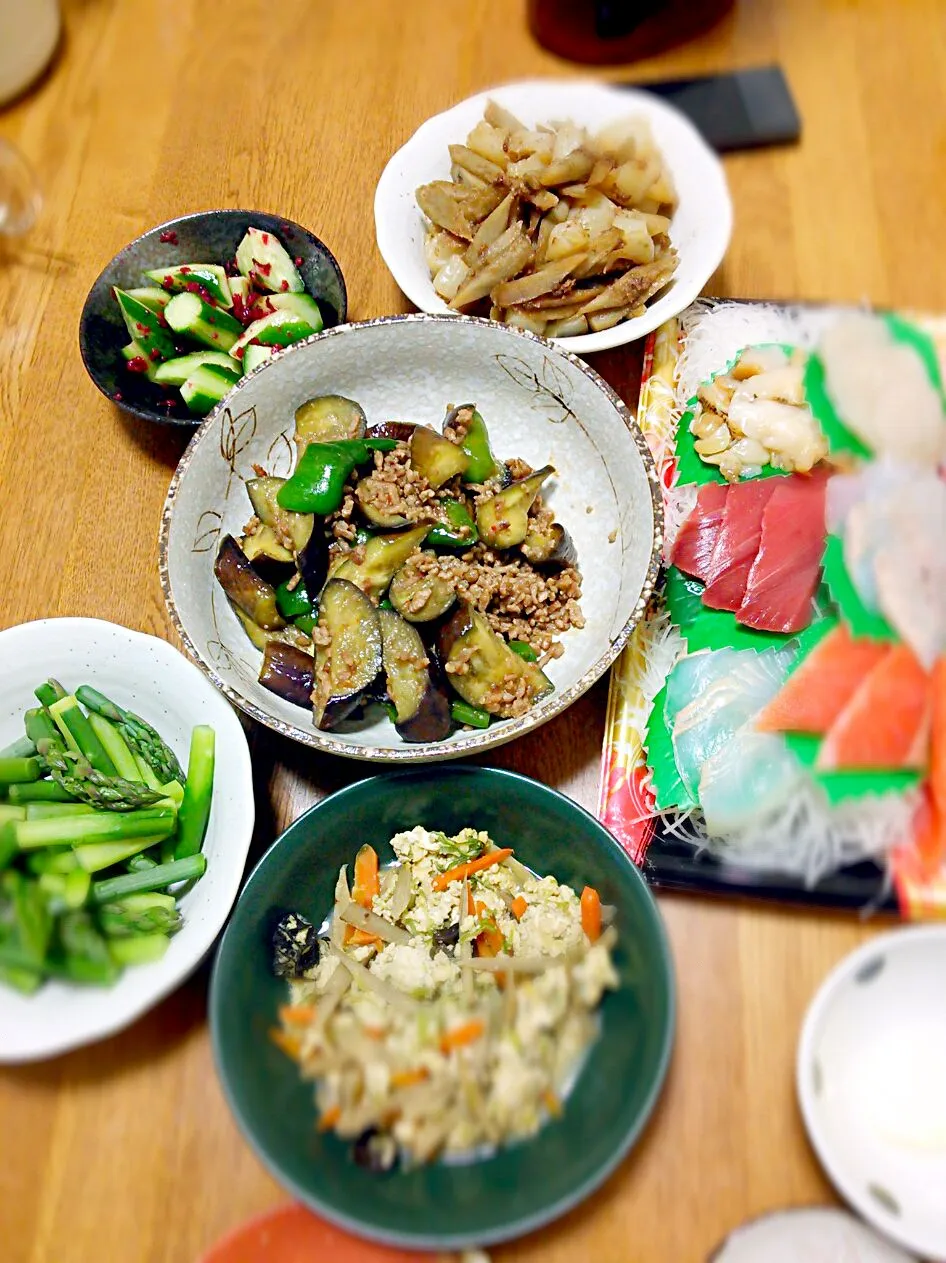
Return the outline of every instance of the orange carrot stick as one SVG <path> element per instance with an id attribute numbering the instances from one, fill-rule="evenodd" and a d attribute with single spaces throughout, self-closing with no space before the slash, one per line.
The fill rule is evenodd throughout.
<path id="1" fill-rule="evenodd" d="M 528 906 L 527 902 L 524 897 L 520 895 L 515 898 L 512 902 L 511 909 L 517 920 L 521 920 Z"/>
<path id="2" fill-rule="evenodd" d="M 473 1019 L 445 1033 L 440 1040 L 440 1049 L 445 1055 L 456 1049 L 470 1044 L 481 1038 L 485 1031 L 485 1023 L 479 1019 Z"/>
<path id="3" fill-rule="evenodd" d="M 543 1101 L 549 1113 L 552 1117 L 559 1117 L 562 1113 L 562 1104 L 555 1092 L 547 1088 L 543 1095 Z"/>
<path id="4" fill-rule="evenodd" d="M 475 915 L 476 909 L 471 890 L 467 885 L 466 895 L 467 897 L 467 915 L 471 916 Z"/>
<path id="5" fill-rule="evenodd" d="M 317 1131 L 324 1132 L 331 1130 L 339 1120 L 341 1116 L 341 1108 L 336 1105 L 327 1109 L 320 1117 L 317 1124 Z"/>
<path id="6" fill-rule="evenodd" d="M 441 891 L 454 881 L 462 879 L 483 871 L 504 860 L 513 854 L 512 848 L 501 848 L 486 854 L 472 861 L 467 862 L 436 876 L 433 880 L 433 890 Z"/>
<path id="7" fill-rule="evenodd" d="M 363 907 L 370 908 L 373 898 L 380 892 L 379 863 L 377 854 L 371 846 L 366 844 L 359 849 L 354 864 L 354 882 L 352 892 L 352 899 Z"/>
<path id="8" fill-rule="evenodd" d="M 488 912 L 485 904 L 478 901 L 475 905 L 475 911 L 478 916 L 484 919 L 484 925 L 475 939 L 478 956 L 496 957 L 503 952 L 505 945 L 505 940 L 494 919 Z"/>
<path id="9" fill-rule="evenodd" d="M 582 928 L 590 941 L 595 942 L 601 935 L 602 916 L 601 911 L 601 901 L 597 890 L 589 886 L 585 886 L 580 897 L 581 920 Z"/>
<path id="10" fill-rule="evenodd" d="M 304 1025 L 313 1021 L 316 1016 L 316 1008 L 312 1004 L 281 1005 L 278 1010 L 278 1014 L 281 1021 L 292 1025 Z"/>
<path id="11" fill-rule="evenodd" d="M 391 1076 L 391 1085 L 394 1087 L 406 1087 L 413 1086 L 424 1081 L 428 1078 L 429 1073 L 426 1067 L 417 1067 L 417 1068 L 394 1071 Z"/>
<path id="12" fill-rule="evenodd" d="M 298 1061 L 301 1054 L 301 1041 L 298 1036 L 292 1035 L 280 1028 L 270 1028 L 269 1035 L 272 1042 L 293 1060 Z"/>
<path id="13" fill-rule="evenodd" d="M 345 944 L 354 946 L 375 945 L 380 945 L 382 940 L 376 935 L 362 929 L 348 925 L 346 929 L 344 940 Z"/>

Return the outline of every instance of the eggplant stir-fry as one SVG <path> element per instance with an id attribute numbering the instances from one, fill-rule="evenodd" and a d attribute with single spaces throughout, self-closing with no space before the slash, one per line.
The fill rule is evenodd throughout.
<path id="1" fill-rule="evenodd" d="M 264 653 L 259 683 L 289 702 L 312 709 L 315 727 L 328 731 L 378 705 L 385 708 L 405 742 L 445 740 L 458 725 L 485 729 L 493 720 L 521 716 L 554 688 L 543 667 L 562 652 L 561 634 L 584 624 L 579 603 L 581 581 L 572 539 L 545 503 L 542 490 L 556 474 L 551 466 L 534 469 L 519 458 L 500 460 L 493 453 L 485 420 L 473 404 L 449 408 L 441 432 L 420 424 L 388 420 L 370 427 L 360 405 L 340 396 L 319 396 L 295 411 L 296 468 L 288 478 L 275 477 L 259 466 L 247 486 L 253 512 L 240 538 L 223 537 L 214 572 L 252 643 Z"/>

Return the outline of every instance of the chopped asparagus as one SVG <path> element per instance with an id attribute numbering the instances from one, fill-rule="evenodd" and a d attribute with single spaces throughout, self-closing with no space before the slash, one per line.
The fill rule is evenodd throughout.
<path id="1" fill-rule="evenodd" d="M 117 775 L 132 781 L 140 778 L 134 755 L 117 727 L 106 718 L 93 711 L 88 718 L 89 725 L 113 763 Z"/>
<path id="2" fill-rule="evenodd" d="M 134 752 L 144 757 L 162 782 L 173 780 L 184 781 L 183 771 L 174 753 L 153 727 L 137 715 L 122 708 L 91 686 L 84 685 L 76 690 L 76 697 L 83 705 L 117 725 L 124 738 Z"/>
<path id="3" fill-rule="evenodd" d="M 125 812 L 155 804 L 161 799 L 162 794 L 144 785 L 121 778 L 104 776 L 91 767 L 86 760 L 56 748 L 51 742 L 41 741 L 38 748 L 55 781 L 73 797 L 105 810 L 117 812 Z"/>
<path id="4" fill-rule="evenodd" d="M 112 960 L 119 966 L 130 966 L 148 964 L 161 959 L 166 952 L 170 941 L 166 935 L 159 933 L 109 940 L 108 947 Z"/>
<path id="5" fill-rule="evenodd" d="M 28 757 L 35 754 L 35 743 L 27 736 L 22 736 L 0 751 L 0 758 L 15 758 Z"/>
<path id="6" fill-rule="evenodd" d="M 215 729 L 206 725 L 197 725 L 192 732 L 187 775 L 184 785 L 184 797 L 178 816 L 178 832 L 173 857 L 178 860 L 200 853 L 208 822 L 212 803 L 215 760 Z"/>
<path id="7" fill-rule="evenodd" d="M 84 843 L 116 842 L 120 843 L 151 836 L 153 841 L 166 837 L 174 831 L 176 820 L 174 812 L 167 810 L 144 809 L 125 813 L 103 812 L 55 819 L 12 821 L 3 827 L 10 830 L 19 849 L 26 850 L 47 846 L 70 845 L 77 847 Z M 143 845 L 137 845 L 129 853 L 143 849 Z"/>
<path id="8" fill-rule="evenodd" d="M 67 742 L 86 758 L 93 769 L 106 776 L 113 777 L 117 775 L 117 769 L 93 729 L 87 717 L 74 696 L 68 695 L 49 707 L 49 712 Z"/>
<path id="9" fill-rule="evenodd" d="M 40 779 L 43 770 L 40 760 L 34 756 L 28 757 L 14 757 L 0 758 L 0 785 L 34 782 Z"/>
<path id="10" fill-rule="evenodd" d="M 163 889 L 178 882 L 201 878 L 206 870 L 207 862 L 204 854 L 198 854 L 112 878 L 103 879 L 93 883 L 91 895 L 93 902 L 99 904 L 112 902 L 137 893 Z"/>

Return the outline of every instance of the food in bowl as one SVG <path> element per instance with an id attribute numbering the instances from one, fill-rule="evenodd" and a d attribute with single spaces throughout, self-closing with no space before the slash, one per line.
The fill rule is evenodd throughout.
<path id="1" fill-rule="evenodd" d="M 247 486 L 253 512 L 239 540 L 225 535 L 216 553 L 215 574 L 252 643 L 263 652 L 259 683 L 289 702 L 312 709 L 316 729 L 331 730 L 374 701 L 386 707 L 399 735 L 408 743 L 445 740 L 458 724 L 485 729 L 493 720 L 521 716 L 554 687 L 541 668 L 564 651 L 560 635 L 584 624 L 580 606 L 581 578 L 572 539 L 543 500 L 542 488 L 556 472 L 550 464 L 536 469 L 517 457 L 500 460 L 493 454 L 486 422 L 473 404 L 449 408 L 440 434 L 425 425 L 390 420 L 369 427 L 361 405 L 339 395 L 323 395 L 305 402 L 295 412 L 296 465 L 289 478 L 274 478 L 260 465 Z"/>
<path id="2" fill-rule="evenodd" d="M 186 776 L 173 750 L 147 721 L 119 706 L 92 686 L 82 685 L 72 694 L 52 678 L 35 689 L 38 706 L 25 712 L 24 734 L 0 754 L 0 983 L 31 996 L 50 978 L 77 984 L 113 985 L 125 967 L 160 960 L 182 923 L 177 898 L 207 871 L 202 849 L 214 789 L 214 728 L 201 724 L 193 729 Z"/>
<path id="3" fill-rule="evenodd" d="M 672 178 L 644 117 L 629 117 L 614 121 L 593 134 L 569 121 L 528 127 L 492 100 L 463 144 L 450 144 L 451 179 L 431 181 L 415 190 L 418 204 L 429 222 L 424 251 L 436 293 L 458 312 L 483 315 L 548 337 L 568 337 L 602 331 L 642 314 L 648 301 L 667 286 L 678 265 L 669 234 L 677 197 Z"/>
<path id="4" fill-rule="evenodd" d="M 234 258 L 225 264 L 201 262 L 169 263 L 143 273 L 144 286 L 125 290 L 116 286 L 112 290 L 131 340 L 121 351 L 127 371 L 139 374 L 165 391 L 177 390 L 191 413 L 205 416 L 242 376 L 272 356 L 277 349 L 322 330 L 324 321 L 316 298 L 306 292 L 297 264 L 273 232 L 250 226 L 236 248 Z M 176 244 L 170 231 L 167 244 Z"/>
<path id="5" fill-rule="evenodd" d="M 350 885 L 346 865 L 339 871 L 334 906 L 319 928 L 298 910 L 279 920 L 274 937 L 274 971 L 289 980 L 289 1002 L 281 1007 L 273 1039 L 297 1064 L 304 1078 L 315 1079 L 320 1128 L 353 1143 L 353 1160 L 372 1171 L 388 1171 L 399 1161 L 410 1166 L 445 1157 L 485 1152 L 535 1134 L 549 1117 L 557 1116 L 597 1031 L 596 1011 L 605 992 L 619 985 L 611 954 L 617 935 L 595 889 L 586 886 L 580 896 L 551 876 L 539 877 L 515 859 L 511 847 L 497 847 L 486 832 L 465 827 L 452 837 L 417 826 L 390 839 L 397 861 L 381 873 L 374 848 L 364 844 L 355 857 Z"/>

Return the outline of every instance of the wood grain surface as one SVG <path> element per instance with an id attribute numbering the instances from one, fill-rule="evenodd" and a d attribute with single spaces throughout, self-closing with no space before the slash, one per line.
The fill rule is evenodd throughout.
<path id="1" fill-rule="evenodd" d="M 77 324 L 84 296 L 101 267 L 127 241 L 163 218 L 217 206 L 271 209 L 311 227 L 331 245 L 345 270 L 354 320 L 408 309 L 375 249 L 372 212 L 374 186 L 387 157 L 426 117 L 491 84 L 532 74 L 579 73 L 532 43 L 519 2 L 496 0 L 454 6 L 433 0 L 229 0 L 65 0 L 64 46 L 42 83 L 0 115 L 0 135 L 19 143 L 36 168 L 46 198 L 42 219 L 27 241 L 0 245 L 0 625 L 59 614 L 97 615 L 171 638 L 156 570 L 156 534 L 163 497 L 185 441 L 180 434 L 129 421 L 99 396 L 85 375 L 77 349 Z M 946 7 L 938 0 L 744 0 L 712 34 L 620 75 L 665 76 L 780 61 L 788 74 L 805 126 L 800 147 L 727 158 L 737 222 L 730 255 L 707 292 L 740 296 L 861 300 L 933 311 L 946 303 Z M 772 1208 L 832 1199 L 806 1143 L 792 1091 L 796 1040 L 804 1008 L 826 971 L 876 927 L 810 914 L 661 896 L 675 952 L 679 982 L 679 1032 L 668 1088 L 641 1143 L 603 1190 L 559 1224 L 493 1253 L 501 1263 L 697 1263 L 740 1220 Z M 216 1084 L 205 1020 L 207 969 L 123 1035 L 49 1063 L 0 1071 L 0 1257 L 4 1263 L 190 1263 L 225 1230 L 285 1197 L 241 1140 Z M 594 805 L 606 696 L 604 681 L 567 714 L 493 758 Z M 307 805 L 364 772 L 257 731 L 252 738 L 259 814 L 253 858 Z M 640 352 L 631 347 L 599 357 L 596 366 L 633 399 Z"/>

